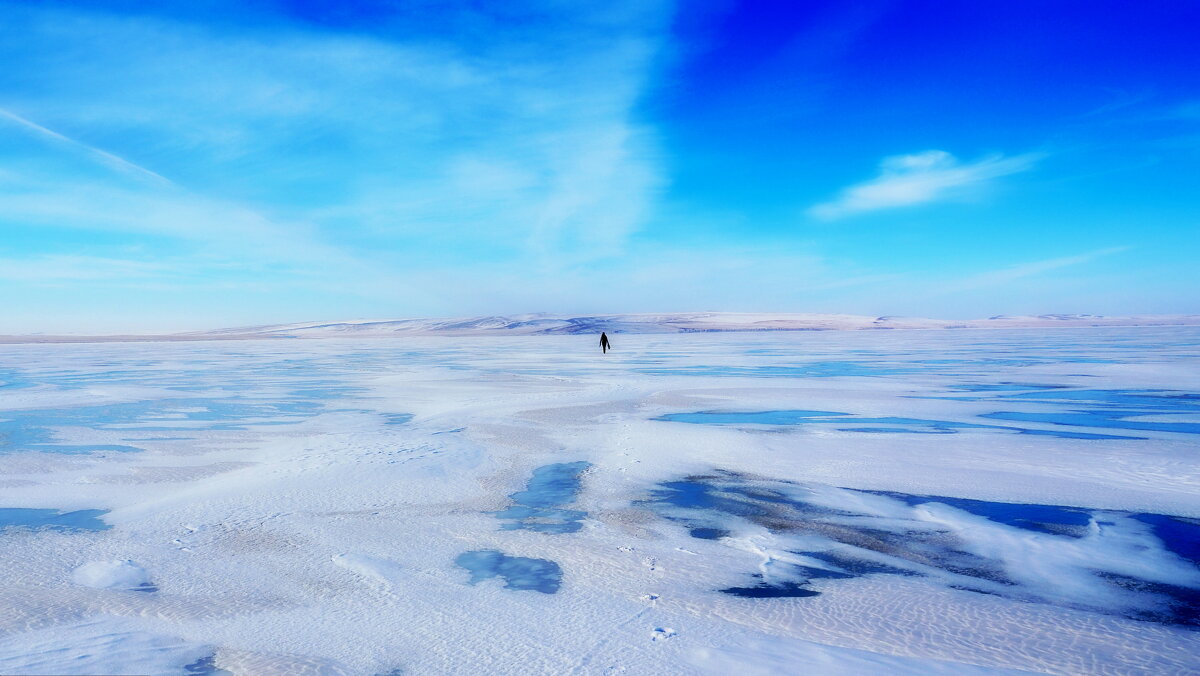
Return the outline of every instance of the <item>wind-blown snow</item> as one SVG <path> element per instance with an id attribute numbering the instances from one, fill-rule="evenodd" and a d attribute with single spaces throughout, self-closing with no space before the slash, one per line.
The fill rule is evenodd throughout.
<path id="1" fill-rule="evenodd" d="M 1200 429 L 1200 328 L 967 331 L 616 334 L 612 353 L 601 355 L 594 334 L 520 336 L 13 345 L 0 349 L 0 673 L 309 674 L 745 673 L 749 674 L 1194 673 L 1200 669 Z"/>
<path id="2" fill-rule="evenodd" d="M 72 578 L 78 584 L 97 589 L 149 590 L 151 583 L 148 575 L 145 570 L 132 561 L 95 561 L 84 564 L 75 569 Z"/>
<path id="3" fill-rule="evenodd" d="M 180 639 L 124 628 L 134 623 L 117 620 L 87 622 L 25 632 L 0 638 L 0 672 L 7 674 L 78 674 L 133 675 L 177 673 L 186 674 L 214 673 L 199 668 L 212 652 L 212 647 L 188 643 Z"/>

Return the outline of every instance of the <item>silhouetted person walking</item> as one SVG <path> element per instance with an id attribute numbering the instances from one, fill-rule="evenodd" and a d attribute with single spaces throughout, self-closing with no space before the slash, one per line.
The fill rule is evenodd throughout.
<path id="1" fill-rule="evenodd" d="M 600 339 L 600 346 L 605 354 L 609 348 L 610 350 L 610 343 L 606 333 L 602 332 Z"/>

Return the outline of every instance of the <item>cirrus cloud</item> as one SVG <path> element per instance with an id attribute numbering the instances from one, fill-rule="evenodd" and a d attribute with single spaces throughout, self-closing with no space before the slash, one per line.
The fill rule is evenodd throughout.
<path id="1" fill-rule="evenodd" d="M 1029 170 L 1042 156 L 1039 152 L 1008 157 L 997 155 L 988 156 L 971 163 L 962 163 L 950 153 L 940 150 L 928 150 L 915 154 L 887 157 L 881 162 L 879 175 L 871 180 L 845 188 L 836 199 L 813 206 L 806 212 L 812 217 L 822 220 L 833 220 L 858 213 L 930 203 L 954 197 L 970 189 L 982 187 L 996 178 Z"/>

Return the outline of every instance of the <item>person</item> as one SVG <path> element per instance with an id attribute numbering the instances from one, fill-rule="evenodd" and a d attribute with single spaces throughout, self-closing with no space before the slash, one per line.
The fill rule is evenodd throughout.
<path id="1" fill-rule="evenodd" d="M 610 350 L 610 343 L 606 333 L 602 331 L 600 338 L 600 346 L 605 354 L 609 348 Z"/>

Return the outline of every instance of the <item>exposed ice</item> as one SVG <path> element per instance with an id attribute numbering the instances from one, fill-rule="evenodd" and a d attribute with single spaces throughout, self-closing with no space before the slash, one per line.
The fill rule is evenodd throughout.
<path id="1" fill-rule="evenodd" d="M 552 561 L 534 558 L 509 556 L 495 550 L 478 550 L 464 553 L 455 559 L 456 564 L 471 572 L 470 583 L 474 584 L 489 579 L 498 577 L 504 579 L 506 588 L 516 590 L 532 590 L 548 594 L 555 594 L 561 586 L 562 572 L 560 567 Z"/>
<path id="2" fill-rule="evenodd" d="M 580 488 L 580 474 L 589 467 L 589 462 L 578 462 L 549 464 L 535 469 L 525 489 L 510 496 L 515 505 L 496 513 L 498 518 L 509 522 L 501 527 L 506 530 L 525 529 L 544 533 L 559 534 L 576 532 L 582 528 L 582 519 L 586 517 L 586 512 L 580 510 L 564 509 L 565 505 L 573 503 Z"/>
<path id="3" fill-rule="evenodd" d="M 665 482 L 648 501 L 670 519 L 683 523 L 692 537 L 716 539 L 758 555 L 756 584 L 720 589 L 723 593 L 752 598 L 804 597 L 819 593 L 808 585 L 815 580 L 846 579 L 869 574 L 940 576 L 947 585 L 984 593 L 1126 615 L 1132 618 L 1200 626 L 1200 560 L 1193 557 L 1200 534 L 1200 522 L 1176 517 L 911 495 L 889 492 L 865 492 L 828 486 L 754 480 L 729 472 Z M 724 525 L 722 538 L 708 538 L 709 524 Z M 837 594 L 836 584 L 823 587 Z"/>
<path id="4" fill-rule="evenodd" d="M 31 508 L 0 508 L 0 530 L 18 527 L 36 529 L 71 530 L 104 530 L 112 527 L 100 518 L 107 511 L 93 509 L 69 511 L 65 512 L 55 509 Z"/>
<path id="5" fill-rule="evenodd" d="M 782 410 L 753 412 L 707 411 L 667 414 L 656 419 L 667 421 L 701 424 L 786 425 L 839 425 L 838 431 L 866 433 L 882 433 L 953 434 L 961 430 L 1004 430 L 1027 434 L 1079 439 L 1143 439 L 1143 437 L 1065 431 L 1056 429 L 1034 429 L 975 423 L 918 419 L 894 416 L 880 417 L 858 417 L 836 412 Z M 1062 413 L 1041 414 L 1035 413 L 990 413 L 979 417 L 1009 420 L 1020 420 L 1066 425 L 1187 432 L 1192 432 L 1192 425 L 1173 423 L 1124 424 L 1109 416 Z"/>

